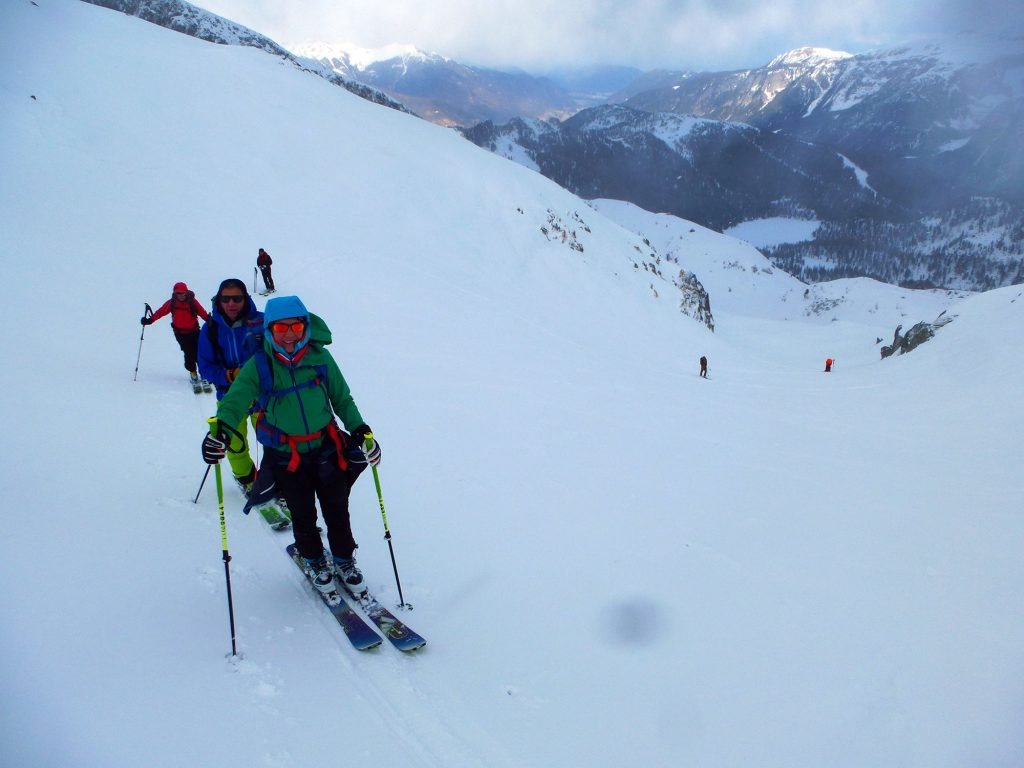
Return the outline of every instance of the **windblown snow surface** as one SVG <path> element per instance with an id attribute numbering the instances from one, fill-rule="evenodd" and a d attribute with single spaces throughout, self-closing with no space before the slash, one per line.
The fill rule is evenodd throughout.
<path id="1" fill-rule="evenodd" d="M 1024 765 L 1024 670 L 1021 359 L 1024 299 L 1020 286 L 969 297 L 914 293 L 862 280 L 842 285 L 829 311 L 802 312 L 803 287 L 780 273 L 751 272 L 752 247 L 722 236 L 702 238 L 716 332 L 682 314 L 668 268 L 660 279 L 633 264 L 643 239 L 534 173 L 474 147 L 452 132 L 369 103 L 260 50 L 205 43 L 105 9 L 69 0 L 9 0 L 0 6 L 0 248 L 4 261 L 5 520 L 0 567 L 0 764 L 16 767 L 401 765 L 415 767 L 696 766 L 703 768 L 932 768 Z M 241 514 L 241 498 L 229 481 L 224 496 L 239 658 L 232 658 L 216 493 L 211 479 L 193 504 L 205 468 L 198 448 L 215 399 L 191 393 L 166 319 L 142 332 L 137 318 L 184 279 L 206 305 L 223 277 L 251 280 L 258 247 L 271 252 L 280 294 L 296 293 L 334 329 L 333 351 L 382 447 L 381 481 L 410 623 L 430 641 L 417 655 L 354 651 L 283 552 L 289 537 Z M 364 477 L 351 493 L 361 567 L 383 603 L 399 601 L 374 488 Z M 957 318 L 911 354 L 881 361 L 876 339 L 946 309 Z M 768 287 L 747 310 L 737 298 L 762 277 Z M 696 376 L 700 355 L 710 358 L 710 381 Z M 679 265 L 702 274 L 683 249 Z"/>

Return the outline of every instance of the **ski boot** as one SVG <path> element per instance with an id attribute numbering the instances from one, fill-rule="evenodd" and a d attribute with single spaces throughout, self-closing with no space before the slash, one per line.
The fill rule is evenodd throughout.
<path id="1" fill-rule="evenodd" d="M 235 481 L 244 497 L 248 499 L 252 491 L 256 477 L 255 468 L 246 475 L 242 477 L 235 476 Z"/>
<path id="2" fill-rule="evenodd" d="M 345 588 L 353 597 L 358 598 L 364 596 L 367 590 L 366 585 L 361 572 L 357 566 L 354 557 L 350 558 L 344 558 L 335 556 L 334 559 L 335 570 L 338 575 L 338 579 Z"/>
<path id="3" fill-rule="evenodd" d="M 303 558 L 305 572 L 314 588 L 322 595 L 329 605 L 338 605 L 341 601 L 341 596 L 338 592 L 334 573 L 329 564 L 326 557 L 322 555 L 318 560 Z"/>

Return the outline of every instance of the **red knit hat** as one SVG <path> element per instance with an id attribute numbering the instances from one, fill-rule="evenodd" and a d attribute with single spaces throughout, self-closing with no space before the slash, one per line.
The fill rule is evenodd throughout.
<path id="1" fill-rule="evenodd" d="M 184 293 L 188 292 L 188 288 L 185 282 L 176 282 L 173 287 L 173 292 L 178 293 Z"/>

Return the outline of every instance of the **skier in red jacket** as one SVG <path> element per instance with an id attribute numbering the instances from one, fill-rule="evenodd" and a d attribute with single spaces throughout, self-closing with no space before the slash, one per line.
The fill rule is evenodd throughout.
<path id="1" fill-rule="evenodd" d="M 149 325 L 169 314 L 171 315 L 171 328 L 184 356 L 184 366 L 189 373 L 194 389 L 201 383 L 197 372 L 197 357 L 200 328 L 198 318 L 210 320 L 209 314 L 196 299 L 194 294 L 183 281 L 174 284 L 172 297 L 151 315 L 142 317 L 140 322 L 144 325 Z"/>

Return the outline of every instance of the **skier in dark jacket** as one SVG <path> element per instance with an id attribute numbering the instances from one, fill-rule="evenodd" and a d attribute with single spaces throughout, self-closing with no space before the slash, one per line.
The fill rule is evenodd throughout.
<path id="1" fill-rule="evenodd" d="M 707 379 L 708 367 L 708 362 L 706 356 L 701 356 L 699 361 L 700 365 L 700 376 Z"/>
<path id="2" fill-rule="evenodd" d="M 275 291 L 274 283 L 271 272 L 272 260 L 269 254 L 261 247 L 258 252 L 257 265 L 260 270 L 266 289 L 267 294 Z"/>
<path id="3" fill-rule="evenodd" d="M 236 277 L 223 280 L 213 301 L 213 312 L 199 334 L 198 353 L 198 367 L 203 377 L 215 386 L 218 402 L 225 395 L 244 363 L 262 347 L 263 331 L 263 316 L 248 293 L 244 282 Z M 242 418 L 238 424 L 231 425 L 238 433 L 235 449 L 228 453 L 228 460 L 237 483 L 247 497 L 252 489 L 256 473 L 247 442 L 247 418 Z"/>
<path id="4" fill-rule="evenodd" d="M 189 373 L 194 389 L 199 383 L 199 376 L 197 372 L 197 362 L 198 344 L 200 328 L 198 318 L 209 319 L 209 315 L 196 299 L 194 294 L 184 282 L 176 282 L 173 287 L 172 297 L 163 304 L 150 316 L 143 316 L 140 322 L 144 325 L 149 325 L 169 314 L 171 315 L 171 328 L 184 356 L 184 367 Z"/>

